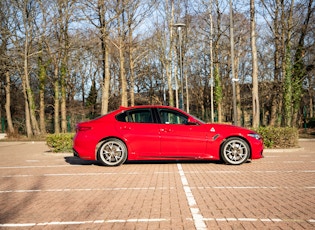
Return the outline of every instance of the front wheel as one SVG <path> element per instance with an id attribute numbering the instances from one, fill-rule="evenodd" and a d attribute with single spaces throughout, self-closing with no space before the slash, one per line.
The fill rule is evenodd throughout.
<path id="1" fill-rule="evenodd" d="M 240 138 L 236 137 L 231 137 L 224 142 L 221 149 L 221 156 L 224 162 L 228 164 L 235 165 L 239 165 L 247 161 L 250 156 L 250 148 L 247 142 L 244 140 Z"/>
<path id="2" fill-rule="evenodd" d="M 120 140 L 115 138 L 112 138 L 107 140 L 102 143 L 98 150 L 98 153 L 99 159 L 103 165 L 110 166 L 118 166 L 122 164 L 126 161 L 127 157 L 127 149 L 125 144 Z"/>

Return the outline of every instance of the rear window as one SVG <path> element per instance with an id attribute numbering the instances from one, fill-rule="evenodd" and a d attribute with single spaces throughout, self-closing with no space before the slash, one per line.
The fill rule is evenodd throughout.
<path id="1" fill-rule="evenodd" d="M 132 110 L 126 111 L 116 116 L 116 119 L 121 122 L 126 122 L 145 123 L 153 123 L 153 119 L 152 114 L 150 109 L 134 109 L 136 110 Z"/>

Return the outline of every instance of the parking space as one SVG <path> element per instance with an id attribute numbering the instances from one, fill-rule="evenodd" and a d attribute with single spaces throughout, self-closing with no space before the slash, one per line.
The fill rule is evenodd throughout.
<path id="1" fill-rule="evenodd" d="M 118 167 L 104 167 L 93 161 L 83 161 L 74 157 L 70 154 L 52 154 L 44 142 L 0 142 L 0 229 L 7 229 L 315 229 L 315 141 L 300 141 L 302 149 L 287 151 L 265 151 L 265 158 L 238 166 L 230 166 L 214 162 L 162 162 L 128 163 Z"/>

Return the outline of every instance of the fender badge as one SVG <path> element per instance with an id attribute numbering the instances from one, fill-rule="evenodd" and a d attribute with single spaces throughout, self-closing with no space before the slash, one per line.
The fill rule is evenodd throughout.
<path id="1" fill-rule="evenodd" d="M 215 128 L 213 126 L 210 130 L 210 132 L 215 132 Z"/>

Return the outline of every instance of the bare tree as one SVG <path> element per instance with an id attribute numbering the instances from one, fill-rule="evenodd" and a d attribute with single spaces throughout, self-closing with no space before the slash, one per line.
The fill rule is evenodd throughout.
<path id="1" fill-rule="evenodd" d="M 293 126 L 298 126 L 298 115 L 300 107 L 302 92 L 303 86 L 303 82 L 307 75 L 307 68 L 304 60 L 305 50 L 306 50 L 305 43 L 305 39 L 309 31 L 311 20 L 314 16 L 315 6 L 314 8 L 313 0 L 307 0 L 305 6 L 305 11 L 303 21 L 300 30 L 296 51 L 294 56 L 293 75 L 293 92 L 295 92 L 293 96 L 293 115 L 292 122 Z M 312 68 L 308 68 L 309 72 L 314 67 L 314 63 Z M 314 19 L 313 22 L 314 24 Z"/>
<path id="2" fill-rule="evenodd" d="M 216 12 L 216 28 L 217 38 L 218 39 L 214 40 L 214 46 L 213 44 L 214 50 L 214 74 L 213 72 L 214 77 L 214 81 L 215 89 L 214 93 L 215 99 L 217 106 L 218 122 L 220 123 L 223 121 L 222 116 L 222 88 L 219 63 L 219 49 L 220 43 L 219 45 L 220 38 L 222 34 L 221 27 L 221 14 L 219 6 L 219 1 L 215 0 Z"/>
<path id="3" fill-rule="evenodd" d="M 111 76 L 109 59 L 110 35 L 110 29 L 111 25 L 115 19 L 119 16 L 115 13 L 111 13 L 115 10 L 116 5 L 115 1 L 111 0 L 112 1 L 100 0 L 90 0 L 81 2 L 82 6 L 82 11 L 88 21 L 99 30 L 99 37 L 101 44 L 101 51 L 102 73 L 102 82 L 101 87 L 102 85 L 101 108 L 101 114 L 106 114 L 108 111 L 108 106 L 110 94 L 110 84 Z"/>
<path id="4" fill-rule="evenodd" d="M 116 9 L 116 14 L 120 16 L 117 17 L 117 27 L 118 43 L 116 46 L 119 51 L 120 71 L 120 79 L 121 99 L 121 105 L 124 106 L 128 106 L 128 98 L 127 85 L 127 81 L 125 69 L 125 58 L 126 38 L 126 27 L 125 8 L 128 1 L 129 0 L 118 0 L 117 3 Z"/>
<path id="5" fill-rule="evenodd" d="M 11 9 L 9 1 L 0 1 L 0 76 L 1 82 L 3 82 L 5 86 L 5 105 L 6 117 L 8 126 L 7 133 L 10 134 L 14 134 L 15 131 L 13 125 L 11 113 L 11 83 L 10 72 L 9 65 L 10 67 L 8 52 L 9 40 L 11 36 L 10 30 L 12 30 L 9 20 L 11 16 Z M 1 106 L 0 109 L 1 111 Z"/>
<path id="6" fill-rule="evenodd" d="M 127 26 L 128 34 L 127 45 L 128 45 L 127 49 L 129 65 L 129 79 L 130 85 L 129 89 L 130 95 L 130 105 L 135 105 L 135 97 L 134 93 L 135 85 L 135 68 L 137 63 L 148 51 L 141 49 L 143 47 L 137 45 L 140 36 L 142 36 L 144 41 L 146 37 L 143 32 L 134 38 L 134 33 L 137 28 L 144 22 L 146 18 L 151 12 L 156 3 L 156 0 L 145 1 L 141 0 L 137 0 L 133 1 L 129 1 L 126 7 Z"/>
<path id="7" fill-rule="evenodd" d="M 15 42 L 16 45 L 19 46 L 21 38 L 23 42 L 23 46 L 17 47 L 19 50 L 20 57 L 22 58 L 23 63 L 21 69 L 21 77 L 22 81 L 24 98 L 25 108 L 26 132 L 28 137 L 40 134 L 38 123 L 36 119 L 35 110 L 36 107 L 34 99 L 33 91 L 31 87 L 30 80 L 30 58 L 36 54 L 36 51 L 33 50 L 33 44 L 35 36 L 35 20 L 38 12 L 36 8 L 37 8 L 37 3 L 35 0 L 21 1 L 19 0 L 14 2 L 14 6 L 17 11 L 16 21 L 21 31 L 16 31 L 16 36 L 17 40 Z"/>
<path id="8" fill-rule="evenodd" d="M 174 100 L 173 89 L 173 75 L 172 71 L 173 63 L 174 39 L 173 31 L 174 19 L 174 0 L 169 0 L 171 1 L 166 0 L 165 2 L 166 22 L 166 26 L 168 33 L 166 32 L 164 39 L 168 39 L 169 42 L 168 51 L 165 55 L 165 52 L 161 52 L 163 55 L 160 60 L 163 62 L 163 66 L 166 68 L 165 72 L 167 79 L 168 87 L 169 105 L 171 106 L 175 106 Z M 179 107 L 178 100 L 177 76 L 175 76 L 175 86 L 176 96 L 175 94 L 176 100 L 176 107 Z M 167 50 L 167 41 L 164 41 L 164 45 L 160 48 L 164 47 L 164 51 Z M 176 73 L 177 72 L 175 68 L 174 73 Z"/>
<path id="9" fill-rule="evenodd" d="M 57 133 L 67 131 L 66 118 L 66 98 L 67 68 L 67 64 L 69 48 L 69 42 L 68 31 L 73 8 L 74 0 L 60 0 L 55 3 L 40 1 L 40 6 L 42 17 L 41 27 L 43 36 L 41 37 L 42 49 L 48 55 L 53 71 L 53 76 L 49 76 L 53 83 L 54 91 L 54 132 Z M 45 63 L 39 61 L 39 75 L 40 81 L 44 80 L 44 75 L 46 71 L 41 68 L 45 68 Z M 61 115 L 61 127 L 60 124 L 60 113 Z M 38 58 L 41 59 L 41 54 Z"/>
<path id="10" fill-rule="evenodd" d="M 65 133 L 67 130 L 67 119 L 66 102 L 66 98 L 67 94 L 66 91 L 66 87 L 69 76 L 68 62 L 69 58 L 70 46 L 69 30 L 71 18 L 73 17 L 73 13 L 76 0 L 59 0 L 57 3 L 58 21 L 57 21 L 59 29 L 60 43 L 62 55 L 61 62 L 60 70 L 61 102 L 61 132 Z"/>

